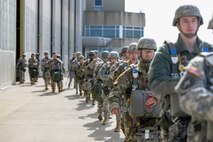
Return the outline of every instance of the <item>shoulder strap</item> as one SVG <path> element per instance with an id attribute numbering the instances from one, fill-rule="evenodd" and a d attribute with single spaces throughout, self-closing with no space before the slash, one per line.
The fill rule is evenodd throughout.
<path id="1" fill-rule="evenodd" d="M 210 45 L 206 42 L 202 42 L 201 44 L 202 48 L 202 52 L 210 52 Z"/>
<path id="2" fill-rule="evenodd" d="M 165 40 L 167 41 L 164 41 L 164 44 L 168 46 L 166 47 L 168 47 L 171 58 L 172 63 L 171 72 L 171 77 L 176 78 L 179 76 L 178 71 L 178 59 L 179 61 L 178 56 L 177 49 L 173 43 L 169 41 Z"/>
<path id="3" fill-rule="evenodd" d="M 138 84 L 139 74 L 137 70 L 137 66 L 132 64 L 130 67 L 131 69 L 133 81 L 132 86 L 132 90 L 137 90 L 138 88 Z"/>

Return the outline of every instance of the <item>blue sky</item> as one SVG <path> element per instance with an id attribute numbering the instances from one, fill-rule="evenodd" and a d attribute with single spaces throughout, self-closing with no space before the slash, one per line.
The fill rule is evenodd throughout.
<path id="1" fill-rule="evenodd" d="M 209 0 L 124 0 L 126 1 L 125 10 L 131 12 L 138 12 L 143 11 L 146 15 L 146 25 L 144 33 L 146 37 L 151 37 L 155 39 L 159 47 L 160 46 L 161 46 L 164 40 L 169 40 L 175 42 L 177 38 L 178 32 L 177 28 L 172 26 L 172 22 L 174 15 L 176 9 L 181 5 L 187 4 L 191 4 L 195 5 L 199 8 L 204 20 L 204 25 L 201 26 L 198 32 L 198 36 L 203 40 L 208 42 L 213 43 L 213 35 L 211 30 L 207 30 L 208 23 L 210 19 L 212 16 L 213 10 L 213 6 L 211 5 Z"/>

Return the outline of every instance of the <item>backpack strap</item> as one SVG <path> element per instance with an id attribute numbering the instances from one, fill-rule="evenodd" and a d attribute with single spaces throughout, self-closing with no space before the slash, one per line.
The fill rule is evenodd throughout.
<path id="1" fill-rule="evenodd" d="M 164 41 L 164 44 L 166 44 L 169 50 L 170 55 L 172 63 L 171 72 L 171 77 L 175 78 L 179 77 L 178 70 L 178 60 L 179 62 L 178 56 L 177 49 L 173 43 L 169 41 Z"/>
<path id="2" fill-rule="evenodd" d="M 206 42 L 202 42 L 200 46 L 202 47 L 202 52 L 210 52 L 210 45 Z"/>

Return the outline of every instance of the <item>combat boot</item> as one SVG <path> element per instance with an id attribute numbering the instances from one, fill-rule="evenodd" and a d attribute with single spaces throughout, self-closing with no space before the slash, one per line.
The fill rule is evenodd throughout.
<path id="1" fill-rule="evenodd" d="M 98 117 L 99 121 L 102 121 L 103 119 L 102 115 L 100 113 Z"/>
<path id="2" fill-rule="evenodd" d="M 109 119 L 108 113 L 107 115 L 105 112 L 104 117 L 102 124 L 102 125 L 106 125 L 108 123 Z"/>
<path id="3" fill-rule="evenodd" d="M 115 127 L 114 132 L 120 132 L 121 126 L 121 124 L 120 115 L 116 115 L 116 129 Z"/>

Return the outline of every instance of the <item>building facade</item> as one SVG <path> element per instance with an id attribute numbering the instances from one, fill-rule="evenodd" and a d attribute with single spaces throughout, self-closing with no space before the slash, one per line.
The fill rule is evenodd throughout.
<path id="1" fill-rule="evenodd" d="M 85 6 L 83 0 L 7 0 L 1 1 L 0 2 L 0 60 L 4 61 L 0 69 L 0 88 L 10 85 L 15 84 L 16 80 L 16 64 L 17 60 L 21 57 L 23 52 L 27 55 L 27 59 L 30 57 L 31 53 L 40 53 L 40 59 L 43 58 L 43 52 L 48 50 L 51 54 L 54 51 L 60 53 L 66 69 L 68 65 L 68 60 L 72 55 L 75 51 L 82 51 L 82 39 L 83 11 Z"/>
<path id="2" fill-rule="evenodd" d="M 96 49 L 100 51 L 105 49 L 110 50 L 115 50 L 119 51 L 121 47 L 128 45 L 132 42 L 136 42 L 139 38 L 144 36 L 145 18 L 145 14 L 143 13 L 137 13 L 125 12 L 125 1 L 123 0 L 116 0 L 118 1 L 110 0 L 87 0 L 87 3 L 86 10 L 84 13 L 84 28 L 83 26 L 84 31 L 83 34 L 84 38 L 83 45 L 85 52 L 92 49 Z M 98 40 L 105 40 L 104 44 L 100 45 L 96 45 Z M 92 39 L 96 38 L 97 41 L 92 44 L 91 38 L 92 36 Z M 90 45 L 87 45 L 89 41 Z"/>

